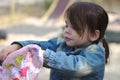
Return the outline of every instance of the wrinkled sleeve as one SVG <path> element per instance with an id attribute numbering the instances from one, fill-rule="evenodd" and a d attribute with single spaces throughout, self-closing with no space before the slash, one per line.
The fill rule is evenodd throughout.
<path id="1" fill-rule="evenodd" d="M 50 49 L 54 51 L 56 50 L 57 46 L 57 38 L 52 38 L 54 39 L 51 39 L 47 41 L 40 41 L 32 40 L 20 41 L 16 41 L 11 44 L 18 44 L 22 46 L 22 47 L 30 44 L 35 44 L 40 46 L 43 50 Z"/>
<path id="2" fill-rule="evenodd" d="M 104 70 L 104 66 L 105 62 L 104 63 L 105 59 L 104 61 L 105 57 L 104 59 L 104 50 L 102 48 L 94 46 L 92 46 L 88 49 L 86 49 L 82 54 L 82 52 L 78 55 L 66 55 L 66 53 L 61 51 L 57 52 L 52 51 L 48 49 L 46 50 L 46 54 L 44 55 L 45 63 L 50 67 L 57 70 L 58 71 L 62 72 L 61 73 L 69 75 L 75 77 L 80 77 L 88 75 L 93 73 L 93 74 L 98 72 L 102 70 Z"/>

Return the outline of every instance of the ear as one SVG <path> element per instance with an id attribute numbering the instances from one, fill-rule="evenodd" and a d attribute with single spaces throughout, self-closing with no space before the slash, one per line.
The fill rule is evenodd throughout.
<path id="1" fill-rule="evenodd" d="M 99 30 L 95 30 L 95 34 L 91 34 L 90 37 L 90 41 L 94 41 L 98 39 L 100 35 L 100 31 Z"/>

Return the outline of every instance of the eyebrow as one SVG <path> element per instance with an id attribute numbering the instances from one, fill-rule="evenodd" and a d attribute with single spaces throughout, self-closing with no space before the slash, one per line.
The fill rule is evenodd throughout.
<path id="1" fill-rule="evenodd" d="M 66 19 L 65 21 L 66 25 L 68 22 Z"/>

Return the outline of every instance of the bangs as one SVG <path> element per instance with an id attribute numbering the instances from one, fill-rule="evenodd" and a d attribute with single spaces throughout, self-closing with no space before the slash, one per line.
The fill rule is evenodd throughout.
<path id="1" fill-rule="evenodd" d="M 64 17 L 66 17 L 64 18 L 69 20 L 71 24 L 73 29 L 75 30 L 81 35 L 84 33 L 85 29 L 87 27 L 86 20 L 87 22 L 86 13 L 83 12 L 87 12 L 87 10 L 86 6 L 82 4 L 83 5 L 79 5 L 82 3 L 75 3 L 67 9 Z"/>

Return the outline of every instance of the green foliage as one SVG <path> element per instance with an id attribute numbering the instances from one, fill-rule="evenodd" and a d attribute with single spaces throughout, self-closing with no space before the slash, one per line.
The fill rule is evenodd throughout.
<path id="1" fill-rule="evenodd" d="M 42 6 L 44 10 L 47 10 L 51 5 L 54 0 L 44 0 L 43 4 L 42 5 L 44 6 Z"/>

